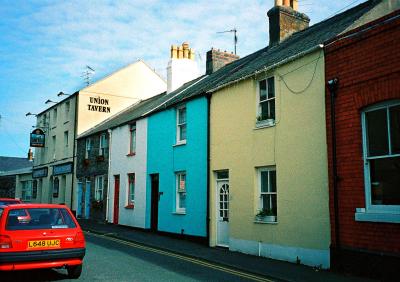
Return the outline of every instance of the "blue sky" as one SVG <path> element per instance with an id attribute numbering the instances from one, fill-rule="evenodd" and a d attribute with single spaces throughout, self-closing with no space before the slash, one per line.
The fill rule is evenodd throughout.
<path id="1" fill-rule="evenodd" d="M 205 71 L 205 54 L 211 47 L 233 51 L 233 34 L 218 34 L 216 32 L 238 28 L 238 54 L 242 57 L 268 45 L 268 22 L 266 13 L 274 4 L 274 0 L 184 1 L 173 0 L 91 1 L 1 0 L 0 8 L 0 156 L 14 156 L 25 157 L 29 147 L 29 134 L 35 122 L 35 117 L 25 117 L 26 112 L 39 113 L 47 107 L 44 103 L 47 99 L 58 100 L 56 94 L 61 91 L 71 93 L 84 87 L 84 81 L 81 76 L 87 64 L 97 70 L 93 77 L 95 81 L 140 58 L 144 60 L 165 78 L 170 45 L 188 41 L 198 54 L 197 58 L 200 68 Z M 331 16 L 342 9 L 354 6 L 364 1 L 345 0 L 335 1 L 299 0 L 299 10 L 309 15 L 312 24 Z"/>

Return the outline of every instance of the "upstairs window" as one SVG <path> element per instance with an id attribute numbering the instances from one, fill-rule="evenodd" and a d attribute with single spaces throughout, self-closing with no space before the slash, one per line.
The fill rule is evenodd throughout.
<path id="1" fill-rule="evenodd" d="M 67 101 L 65 104 L 65 117 L 67 121 L 69 117 L 70 107 L 70 101 Z"/>
<path id="2" fill-rule="evenodd" d="M 99 136 L 99 154 L 100 156 L 104 156 L 106 153 L 106 151 L 108 147 L 108 141 L 106 137 L 106 133 L 104 133 Z"/>
<path id="3" fill-rule="evenodd" d="M 136 123 L 130 125 L 130 140 L 129 153 L 130 155 L 134 155 L 136 151 Z"/>
<path id="4" fill-rule="evenodd" d="M 176 174 L 176 212 L 179 213 L 185 213 L 186 211 L 186 172 L 180 172 Z"/>
<path id="5" fill-rule="evenodd" d="M 273 125 L 275 121 L 275 95 L 274 76 L 266 79 L 259 81 L 258 94 L 258 106 L 257 119 L 257 123 L 263 123 L 263 124 L 267 123 Z"/>
<path id="6" fill-rule="evenodd" d="M 186 122 L 186 106 L 182 106 L 178 108 L 177 109 L 177 144 L 181 144 L 186 142 L 187 123 Z"/>
<path id="7" fill-rule="evenodd" d="M 57 149 L 56 150 L 57 143 L 57 139 L 55 134 L 53 137 L 52 135 L 52 143 L 53 147 L 52 149 L 53 159 L 56 159 L 56 155 Z"/>
<path id="8" fill-rule="evenodd" d="M 382 104 L 368 108 L 362 113 L 363 129 L 364 161 L 366 201 L 367 210 L 372 210 L 385 212 L 396 211 L 398 214 L 400 205 L 400 101 Z"/>
<path id="9" fill-rule="evenodd" d="M 54 108 L 53 113 L 53 123 L 55 127 L 57 123 L 57 108 Z"/>
<path id="10" fill-rule="evenodd" d="M 89 158 L 92 145 L 91 142 L 91 138 L 87 138 L 85 144 L 85 159 L 88 159 Z"/>

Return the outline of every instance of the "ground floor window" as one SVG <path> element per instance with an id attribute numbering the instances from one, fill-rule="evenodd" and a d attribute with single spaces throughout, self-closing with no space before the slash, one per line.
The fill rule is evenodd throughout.
<path id="1" fill-rule="evenodd" d="M 95 179 L 95 200 L 98 201 L 102 201 L 103 199 L 104 181 L 104 176 L 102 175 L 100 176 L 96 176 Z"/>
<path id="2" fill-rule="evenodd" d="M 22 201 L 26 202 L 30 202 L 32 199 L 32 181 L 22 181 L 21 184 L 22 185 L 21 196 Z"/>
<path id="3" fill-rule="evenodd" d="M 37 198 L 38 185 L 38 181 L 37 180 L 33 180 L 32 189 L 32 198 L 35 199 Z"/>
<path id="4" fill-rule="evenodd" d="M 53 198 L 58 198 L 59 196 L 59 178 L 57 177 L 56 176 L 53 180 Z"/>
<path id="5" fill-rule="evenodd" d="M 374 211 L 387 212 L 398 211 L 400 206 L 400 101 L 396 100 L 375 105 L 367 108 L 362 112 L 363 130 L 364 156 L 365 185 L 367 208 Z"/>
<path id="6" fill-rule="evenodd" d="M 129 175 L 128 173 L 128 206 L 132 206 L 134 205 L 135 195 L 135 175 L 134 173 L 130 173 Z"/>
<path id="7" fill-rule="evenodd" d="M 179 172 L 177 173 L 176 174 L 176 212 L 185 213 L 186 211 L 186 192 L 187 194 L 186 187 L 186 172 Z"/>
<path id="8" fill-rule="evenodd" d="M 258 169 L 258 184 L 259 202 L 259 206 L 258 210 L 257 217 L 263 220 L 275 222 L 277 219 L 277 195 L 276 176 L 276 172 L 275 167 L 263 167 Z"/>

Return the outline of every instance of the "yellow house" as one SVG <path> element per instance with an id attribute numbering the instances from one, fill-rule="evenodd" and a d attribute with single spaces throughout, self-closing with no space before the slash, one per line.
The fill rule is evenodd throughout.
<path id="1" fill-rule="evenodd" d="M 275 1 L 275 5 L 268 13 L 270 21 L 270 43 L 268 47 L 230 64 L 214 74 L 223 78 L 207 92 L 211 95 L 210 110 L 210 246 L 227 246 L 229 250 L 325 268 L 330 267 L 330 234 L 327 145 L 325 119 L 325 86 L 323 42 L 335 35 L 344 31 L 375 7 L 376 3 L 369 1 L 308 28 L 309 17 L 297 11 L 297 1 Z"/>

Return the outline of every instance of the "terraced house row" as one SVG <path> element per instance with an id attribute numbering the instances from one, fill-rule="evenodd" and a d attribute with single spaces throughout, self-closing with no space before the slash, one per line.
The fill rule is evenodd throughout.
<path id="1" fill-rule="evenodd" d="M 207 54 L 206 74 L 199 75 L 192 50 L 187 43 L 171 47 L 166 90 L 137 100 L 123 110 L 97 121 L 96 125 L 78 132 L 76 139 L 75 184 L 71 204 L 77 216 L 182 236 L 206 242 L 211 246 L 223 246 L 235 251 L 326 268 L 358 264 L 361 270 L 372 261 L 379 270 L 399 262 L 400 250 L 400 193 L 399 164 L 400 124 L 399 53 L 399 3 L 395 1 L 369 1 L 309 27 L 309 17 L 298 11 L 297 1 L 275 1 L 275 5 L 269 12 L 269 46 L 242 58 L 212 48 Z M 140 89 L 133 89 L 132 97 L 142 97 Z M 111 100 L 106 107 L 114 107 Z"/>

